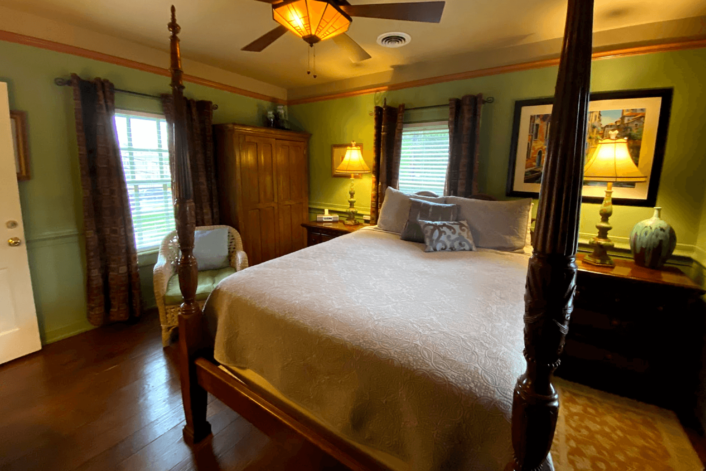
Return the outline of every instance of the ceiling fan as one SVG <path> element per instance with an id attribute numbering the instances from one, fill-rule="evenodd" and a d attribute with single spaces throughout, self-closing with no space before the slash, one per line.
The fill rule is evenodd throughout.
<path id="1" fill-rule="evenodd" d="M 243 51 L 261 52 L 289 30 L 311 45 L 332 38 L 336 44 L 348 53 L 349 57 L 356 63 L 372 57 L 346 33 L 352 21 L 352 17 L 363 17 L 433 23 L 439 23 L 445 6 L 445 1 L 434 1 L 406 3 L 352 5 L 345 0 L 256 0 L 272 5 L 273 19 L 281 25 L 244 47 Z"/>

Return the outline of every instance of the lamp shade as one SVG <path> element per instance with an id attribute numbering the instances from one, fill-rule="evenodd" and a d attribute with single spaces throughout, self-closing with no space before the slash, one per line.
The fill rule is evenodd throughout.
<path id="1" fill-rule="evenodd" d="M 360 147 L 355 145 L 353 141 L 352 144 L 348 146 L 344 157 L 340 165 L 336 169 L 337 172 L 351 174 L 359 174 L 370 173 L 370 169 L 366 164 L 363 158 Z"/>
<path id="2" fill-rule="evenodd" d="M 332 38 L 347 31 L 352 21 L 350 17 L 334 4 L 317 0 L 289 0 L 273 5 L 273 19 L 310 44 Z"/>
<path id="3" fill-rule="evenodd" d="M 600 140 L 596 149 L 584 169 L 584 181 L 609 182 L 629 182 L 636 183 L 648 181 L 646 176 L 642 174 L 632 159 L 630 155 L 627 143 L 627 139 L 606 139 Z"/>

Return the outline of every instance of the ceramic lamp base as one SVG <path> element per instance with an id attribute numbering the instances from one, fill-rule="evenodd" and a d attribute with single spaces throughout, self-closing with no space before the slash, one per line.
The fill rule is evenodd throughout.
<path id="1" fill-rule="evenodd" d="M 593 252 L 584 258 L 584 263 L 599 266 L 614 266 L 614 263 L 606 251 L 614 247 L 614 243 L 609 239 L 607 234 L 613 228 L 608 221 L 613 212 L 612 203 L 612 182 L 608 182 L 603 203 L 599 213 L 601 217 L 601 221 L 595 226 L 598 230 L 598 235 L 590 240 L 589 245 L 593 248 Z"/>
<path id="2" fill-rule="evenodd" d="M 590 243 L 594 248 L 593 252 L 583 259 L 583 263 L 585 263 L 597 266 L 607 266 L 611 267 L 615 265 L 613 261 L 607 252 L 607 248 L 611 248 L 615 245 L 609 239 L 607 244 L 602 241 L 598 241 L 594 238 Z"/>

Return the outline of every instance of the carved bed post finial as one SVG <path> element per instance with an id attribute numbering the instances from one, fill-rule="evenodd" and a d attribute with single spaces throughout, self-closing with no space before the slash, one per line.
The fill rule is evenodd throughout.
<path id="1" fill-rule="evenodd" d="M 541 187 L 533 254 L 529 262 L 526 285 L 524 322 L 526 371 L 518 380 L 514 391 L 512 417 L 512 439 L 514 451 L 514 462 L 507 467 L 516 471 L 549 470 L 553 468 L 548 457 L 555 430 L 559 407 L 559 397 L 551 382 L 552 375 L 559 364 L 573 306 L 577 270 L 575 259 L 577 249 L 587 120 L 590 89 L 593 13 L 593 0 L 569 0 L 565 33 L 551 120 L 551 130 Z"/>
<path id="2" fill-rule="evenodd" d="M 200 441 L 211 433 L 211 426 L 206 420 L 207 392 L 198 385 L 194 361 L 203 346 L 202 312 L 195 298 L 198 276 L 197 262 L 193 254 L 195 225 L 195 210 L 188 150 L 181 64 L 181 58 L 178 35 L 180 28 L 176 21 L 175 7 L 171 6 L 171 20 L 167 27 L 171 33 L 170 42 L 171 62 L 170 67 L 172 92 L 174 104 L 174 120 L 171 137 L 174 141 L 174 161 L 173 190 L 175 197 L 175 210 L 176 226 L 181 254 L 178 263 L 179 286 L 183 297 L 179 315 L 180 378 L 186 421 L 184 429 L 184 438 L 187 443 L 192 444 Z"/>

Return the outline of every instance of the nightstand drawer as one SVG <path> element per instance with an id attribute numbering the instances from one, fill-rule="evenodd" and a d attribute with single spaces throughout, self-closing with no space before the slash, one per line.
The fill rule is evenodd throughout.
<path id="1" fill-rule="evenodd" d="M 307 234 L 307 246 L 312 246 L 321 243 L 321 235 L 322 234 L 309 231 Z"/>

